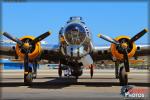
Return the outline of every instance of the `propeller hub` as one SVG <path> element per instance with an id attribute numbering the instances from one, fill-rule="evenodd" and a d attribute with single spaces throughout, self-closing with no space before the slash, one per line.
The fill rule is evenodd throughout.
<path id="1" fill-rule="evenodd" d="M 28 43 L 24 43 L 23 47 L 24 45 L 24 48 L 29 49 L 30 48 L 30 44 Z"/>
<path id="2" fill-rule="evenodd" d="M 128 47 L 127 43 L 122 43 L 121 46 L 126 49 Z"/>

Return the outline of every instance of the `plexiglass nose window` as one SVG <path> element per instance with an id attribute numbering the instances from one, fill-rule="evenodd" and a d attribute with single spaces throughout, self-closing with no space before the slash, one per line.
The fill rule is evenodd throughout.
<path id="1" fill-rule="evenodd" d="M 65 38 L 68 43 L 72 45 L 78 45 L 82 44 L 86 36 L 86 34 L 85 30 L 83 26 L 79 24 L 72 24 L 68 26 L 65 31 Z"/>

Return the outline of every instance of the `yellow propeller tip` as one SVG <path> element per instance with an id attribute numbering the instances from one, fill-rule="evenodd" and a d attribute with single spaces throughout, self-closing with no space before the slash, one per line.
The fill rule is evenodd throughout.
<path id="1" fill-rule="evenodd" d="M 99 37 L 101 37 L 101 34 L 96 35 Z"/>
<path id="2" fill-rule="evenodd" d="M 148 32 L 148 29 L 147 28 L 143 29 L 147 32 Z"/>
<path id="3" fill-rule="evenodd" d="M 49 36 L 51 34 L 50 30 L 49 32 L 48 30 Z"/>

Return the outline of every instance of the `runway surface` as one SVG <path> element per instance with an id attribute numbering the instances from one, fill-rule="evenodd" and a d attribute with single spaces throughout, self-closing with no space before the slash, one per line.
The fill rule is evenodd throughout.
<path id="1" fill-rule="evenodd" d="M 66 77 L 58 78 L 57 71 L 58 70 L 54 70 L 50 69 L 52 70 L 38 70 L 38 72 L 37 79 L 33 80 L 33 82 L 31 86 L 24 86 L 23 81 L 23 71 L 21 70 L 16 70 L 2 71 L 1 76 L 1 81 L 0 85 L 1 89 L 1 98 L 2 100 L 6 99 L 11 100 L 18 100 L 22 99 L 27 100 L 35 99 L 42 100 L 46 99 L 53 100 L 58 100 L 56 99 L 65 100 L 96 100 L 113 99 L 117 99 L 121 100 L 125 98 L 120 94 L 120 92 L 122 87 L 120 86 L 119 85 L 119 80 L 115 78 L 114 74 L 114 70 L 95 70 L 94 76 L 91 80 L 90 77 L 89 70 L 84 70 L 84 74 L 77 80 L 75 78 L 71 77 Z M 147 70 L 131 70 L 131 73 L 129 73 L 129 85 L 133 86 L 136 89 L 140 89 L 149 90 L 150 84 L 149 79 L 149 75 Z M 144 94 L 145 97 L 141 99 L 145 99 L 148 100 L 148 92 Z"/>

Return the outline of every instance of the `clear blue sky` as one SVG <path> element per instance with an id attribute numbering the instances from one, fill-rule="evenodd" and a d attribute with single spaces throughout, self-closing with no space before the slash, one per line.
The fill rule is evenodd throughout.
<path id="1" fill-rule="evenodd" d="M 126 35 L 131 36 L 131 37 L 144 28 L 148 28 L 148 3 L 146 2 L 42 2 L 39 3 L 35 2 L 27 2 L 25 3 L 3 3 L 2 6 L 2 31 L 5 31 L 10 33 L 14 35 L 15 36 L 20 37 L 26 35 L 38 36 L 39 35 L 49 30 L 52 32 L 51 36 L 45 39 L 48 43 L 53 44 L 58 44 L 58 33 L 60 29 L 66 22 L 69 18 L 71 16 L 79 16 L 83 17 L 83 19 L 92 32 L 92 36 L 94 45 L 103 45 L 110 44 L 108 42 L 98 38 L 96 34 L 101 33 L 107 35 L 108 35 L 114 38 L 117 36 L 122 35 Z M 143 43 L 148 43 L 148 34 L 146 34 L 146 35 L 137 41 L 136 43 L 140 44 Z"/>

